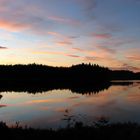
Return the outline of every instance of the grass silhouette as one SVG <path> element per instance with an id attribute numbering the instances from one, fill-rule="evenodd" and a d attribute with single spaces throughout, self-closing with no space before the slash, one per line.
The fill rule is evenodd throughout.
<path id="1" fill-rule="evenodd" d="M 23 140 L 28 139 L 47 139 L 54 138 L 56 139 L 61 138 L 59 139 L 66 138 L 71 138 L 71 139 L 75 138 L 79 139 L 80 138 L 89 139 L 93 139 L 97 140 L 102 139 L 116 140 L 121 139 L 134 139 L 132 140 L 139 139 L 140 137 L 140 125 L 138 124 L 129 122 L 125 123 L 121 123 L 109 124 L 108 121 L 104 120 L 101 120 L 89 126 L 84 126 L 83 123 L 79 122 L 76 122 L 74 126 L 56 130 L 48 129 L 34 129 L 26 126 L 25 128 L 21 127 L 20 127 L 18 123 L 14 126 L 10 128 L 4 122 L 0 122 L 0 127 L 1 137 L 7 139 Z"/>

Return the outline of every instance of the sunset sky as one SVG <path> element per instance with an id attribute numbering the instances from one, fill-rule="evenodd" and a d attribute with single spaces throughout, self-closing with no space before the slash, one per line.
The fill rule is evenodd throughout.
<path id="1" fill-rule="evenodd" d="M 94 63 L 114 69 L 127 69 L 135 71 L 140 71 L 140 0 L 0 0 L 0 64 L 24 64 L 33 63 L 50 65 L 55 66 L 69 66 L 73 64 L 86 63 Z"/>

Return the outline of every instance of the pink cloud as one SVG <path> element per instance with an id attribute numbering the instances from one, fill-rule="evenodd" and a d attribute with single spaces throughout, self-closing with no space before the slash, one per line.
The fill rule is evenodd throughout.
<path id="1" fill-rule="evenodd" d="M 79 26 L 81 24 L 80 21 L 73 19 L 67 18 L 56 16 L 48 16 L 48 20 L 49 19 L 53 21 L 65 24 L 74 25 L 75 26 Z"/>
<path id="2" fill-rule="evenodd" d="M 132 61 L 130 62 L 135 62 L 135 66 L 136 64 L 139 65 L 140 59 L 140 54 L 139 56 L 140 49 L 138 48 L 130 48 L 126 50 L 125 49 L 124 56 L 129 62 Z"/>
<path id="3" fill-rule="evenodd" d="M 116 53 L 116 50 L 105 46 L 96 46 L 97 48 L 105 52 L 112 54 Z"/>
<path id="4" fill-rule="evenodd" d="M 92 33 L 91 35 L 96 38 L 99 39 L 109 39 L 113 36 L 109 33 Z"/>
<path id="5" fill-rule="evenodd" d="M 114 70 L 130 70 L 136 72 L 140 72 L 140 67 L 129 65 L 131 64 L 124 63 L 120 66 L 116 67 L 110 67 Z"/>
<path id="6" fill-rule="evenodd" d="M 31 33 L 42 34 L 46 33 L 48 31 L 45 31 L 53 26 L 51 25 L 57 24 L 57 26 L 59 26 L 58 23 L 64 24 L 67 25 L 78 26 L 82 23 L 79 20 L 71 18 L 58 16 L 54 16 L 49 14 L 50 11 L 48 11 L 45 9 L 41 9 L 41 5 L 37 5 L 36 2 L 28 5 L 22 1 L 20 0 L 0 0 L 0 14 L 1 12 L 0 21 L 0 29 L 3 29 L 12 32 L 16 32 L 25 31 L 25 30 Z M 43 15 L 44 11 L 45 11 L 49 12 L 45 15 Z"/>
<path id="7" fill-rule="evenodd" d="M 51 52 L 47 51 L 39 51 L 35 52 L 31 52 L 34 54 L 44 54 L 57 55 L 61 55 L 75 58 L 80 58 L 80 56 L 71 54 L 70 53 L 62 52 L 57 52 L 49 51 Z"/>
<path id="8" fill-rule="evenodd" d="M 92 56 L 87 56 L 83 59 L 86 61 L 94 61 L 101 60 L 101 58 Z"/>
<path id="9" fill-rule="evenodd" d="M 73 44 L 73 40 L 77 37 L 73 36 L 68 36 L 55 32 L 50 32 L 52 31 L 48 32 L 48 34 L 55 37 L 57 39 L 55 40 L 59 40 L 54 42 L 57 44 L 55 45 L 63 46 L 68 45 L 72 45 Z"/>
<path id="10" fill-rule="evenodd" d="M 107 46 L 116 47 L 120 47 L 125 44 L 131 44 L 138 41 L 135 40 L 137 39 L 129 38 L 111 38 L 105 42 L 104 43 L 103 45 Z"/>
<path id="11" fill-rule="evenodd" d="M 75 51 L 83 52 L 84 50 L 80 48 L 72 48 L 72 50 L 77 50 Z"/>
<path id="12" fill-rule="evenodd" d="M 77 58 L 81 57 L 77 55 L 68 54 L 66 56 Z"/>
<path id="13" fill-rule="evenodd" d="M 66 39 L 74 39 L 78 37 L 76 36 L 72 36 L 64 35 L 60 33 L 51 31 L 46 32 L 50 35 L 54 36 L 55 37 Z"/>

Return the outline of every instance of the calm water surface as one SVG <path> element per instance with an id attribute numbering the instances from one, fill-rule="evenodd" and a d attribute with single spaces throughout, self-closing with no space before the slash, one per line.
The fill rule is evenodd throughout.
<path id="1" fill-rule="evenodd" d="M 107 89 L 98 93 L 88 94 L 89 93 L 84 94 L 80 94 L 75 92 L 71 92 L 70 90 L 55 90 L 34 94 L 29 93 L 25 92 L 1 92 L 2 97 L 0 100 L 0 121 L 4 121 L 10 126 L 15 124 L 15 122 L 20 122 L 21 125 L 26 126 L 24 125 L 30 126 L 36 128 L 54 128 L 65 127 L 68 123 L 67 118 L 71 118 L 71 123 L 77 121 L 82 121 L 83 123 L 90 124 L 94 121 L 98 120 L 100 117 L 104 117 L 110 120 L 110 122 L 123 122 L 130 121 L 140 123 L 140 81 L 133 81 L 133 84 L 129 85 L 115 85 L 111 86 Z"/>

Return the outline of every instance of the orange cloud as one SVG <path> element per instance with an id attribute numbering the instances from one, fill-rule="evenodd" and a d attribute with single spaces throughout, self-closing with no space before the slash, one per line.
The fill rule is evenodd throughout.
<path id="1" fill-rule="evenodd" d="M 26 24 L 18 23 L 14 22 L 1 19 L 0 20 L 0 29 L 2 29 L 10 31 L 15 32 L 29 28 L 30 26 Z"/>
<path id="2" fill-rule="evenodd" d="M 64 100 L 62 99 L 44 99 L 40 100 L 32 100 L 27 102 L 27 104 L 34 104 L 47 103 L 53 103 L 62 102 Z"/>
<path id="3" fill-rule="evenodd" d="M 130 56 L 126 56 L 127 59 L 133 60 L 140 61 L 140 56 L 136 56 L 132 55 Z"/>
<path id="4" fill-rule="evenodd" d="M 55 43 L 60 46 L 70 45 L 74 44 L 72 42 L 67 40 L 68 41 L 61 41 Z"/>
<path id="5" fill-rule="evenodd" d="M 134 49 L 130 49 L 125 52 L 125 57 L 129 60 L 136 61 L 140 61 L 140 54 L 139 56 L 140 49 L 136 48 L 138 49 L 132 48 Z"/>
<path id="6" fill-rule="evenodd" d="M 59 33 L 55 32 L 53 32 L 50 31 L 46 33 L 49 33 L 47 34 L 58 37 L 63 37 L 63 35 Z"/>

